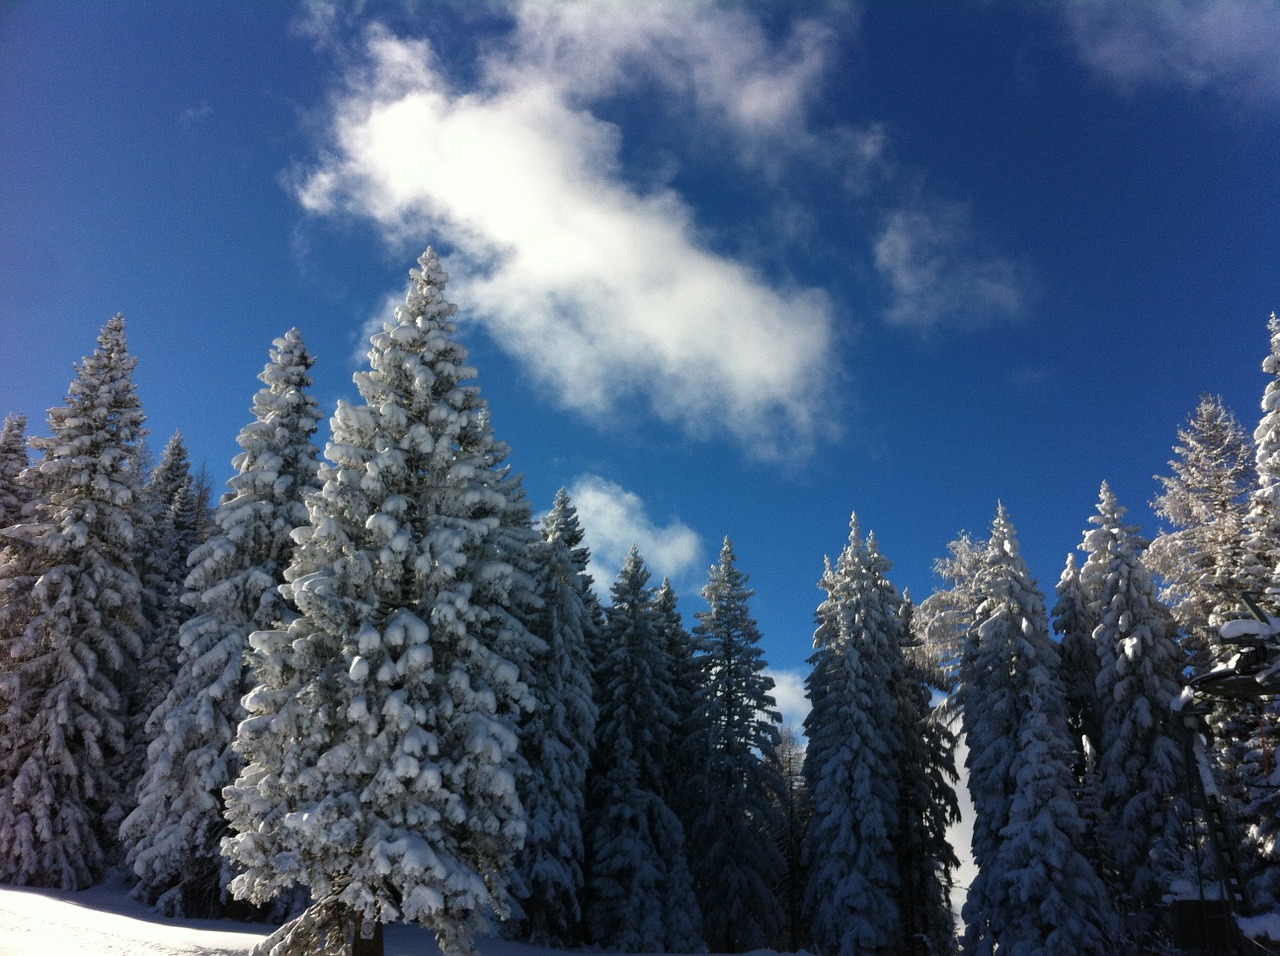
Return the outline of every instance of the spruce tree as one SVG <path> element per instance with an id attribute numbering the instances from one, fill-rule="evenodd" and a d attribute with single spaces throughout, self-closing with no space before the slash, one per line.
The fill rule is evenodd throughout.
<path id="1" fill-rule="evenodd" d="M 676 715 L 672 708 L 671 658 L 662 636 L 648 570 L 634 546 L 612 588 L 601 643 L 605 655 L 595 663 L 599 713 L 589 781 L 589 903 L 585 919 L 591 943 L 620 952 L 693 952 L 699 944 L 700 917 L 685 852 L 685 836 L 679 820 L 664 799 L 665 755 L 675 742 Z"/>
<path id="2" fill-rule="evenodd" d="M 967 631 L 971 625 L 978 598 L 974 590 L 977 576 L 985 562 L 985 543 L 975 540 L 967 533 L 963 533 L 948 545 L 950 557 L 936 560 L 935 573 L 949 585 L 937 590 L 916 608 L 912 618 L 912 627 L 925 659 L 937 672 L 940 689 L 951 692 L 959 678 L 959 667 Z"/>
<path id="3" fill-rule="evenodd" d="M 103 327 L 95 352 L 79 364 L 64 405 L 49 410 L 50 436 L 31 440 L 45 455 L 37 470 L 44 495 L 31 515 L 6 531 L 20 556 L 5 563 L 0 591 L 7 598 L 16 582 L 31 582 L 29 594 L 0 611 L 0 770 L 0 882 L 70 889 L 80 889 L 99 880 L 115 837 L 110 811 L 121 795 L 117 772 L 126 751 L 125 705 L 142 651 L 141 583 L 135 563 L 136 533 L 142 518 L 136 449 L 143 434 L 144 415 L 132 378 L 137 359 L 128 353 L 123 316 L 117 315 Z"/>
<path id="4" fill-rule="evenodd" d="M 34 497 L 34 488 L 22 477 L 30 465 L 25 436 L 26 416 L 19 413 L 6 416 L 0 436 L 0 530 L 21 521 L 24 506 Z"/>
<path id="5" fill-rule="evenodd" d="M 413 922 L 432 928 L 449 956 L 475 953 L 474 932 L 485 927 L 490 909 L 502 915 L 511 860 L 524 841 L 525 821 L 516 792 L 518 712 L 532 701 L 519 676 L 535 641 L 520 621 L 529 609 L 531 583 L 514 569 L 510 558 L 526 553 L 533 536 L 518 486 L 502 464 L 507 449 L 493 437 L 488 409 L 475 384 L 444 293 L 446 276 L 430 248 L 413 271 L 405 303 L 372 341 L 369 370 L 354 376 L 363 403 L 341 403 L 333 417 L 320 491 L 307 497 L 309 524 L 295 533 L 296 548 L 281 591 L 301 615 L 282 629 L 258 631 L 249 637 L 257 687 L 244 699 L 248 713 L 236 740 L 245 765 L 225 794 L 234 835 L 223 846 L 243 872 L 231 882 L 232 893 L 259 903 L 298 883 L 311 888 L 312 904 L 259 947 L 261 953 L 341 953 L 353 918 Z"/>
<path id="6" fill-rule="evenodd" d="M 1144 557 L 1145 564 L 1165 583 L 1159 597 L 1171 609 L 1183 635 L 1191 642 L 1191 664 L 1207 670 L 1210 655 L 1219 659 L 1217 629 L 1223 622 L 1247 613 L 1240 593 L 1249 586 L 1249 558 L 1245 532 L 1249 492 L 1254 485 L 1255 471 L 1251 445 L 1239 423 L 1219 396 L 1205 395 L 1185 427 L 1178 429 L 1170 476 L 1157 476 L 1164 490 L 1152 503 L 1155 513 L 1174 527 L 1154 537 Z"/>
<path id="7" fill-rule="evenodd" d="M 899 763 L 900 811 L 896 840 L 901 878 L 897 898 L 901 922 L 899 952 L 905 956 L 933 956 L 951 951 L 955 935 L 955 918 L 950 899 L 953 872 L 959 863 L 948 837 L 948 827 L 959 821 L 959 806 L 955 791 L 955 733 L 933 702 L 933 685 L 939 676 L 914 641 L 914 604 L 904 591 L 899 613 L 899 639 L 902 645 L 903 666 L 893 686 L 898 726 L 902 728 L 904 751 Z"/>
<path id="8" fill-rule="evenodd" d="M 783 908 L 784 921 L 780 935 L 780 951 L 796 952 L 809 946 L 808 924 L 804 917 L 804 899 L 808 881 L 808 871 L 804 854 L 811 807 L 803 770 L 806 747 L 801 735 L 794 726 L 784 724 L 780 731 L 779 745 L 769 758 L 774 765 L 782 787 L 774 799 L 776 826 L 772 841 L 785 864 L 776 881 L 778 897 Z"/>
<path id="9" fill-rule="evenodd" d="M 584 827 L 587 766 L 597 718 L 589 649 L 596 627 L 587 598 L 591 582 L 586 570 L 589 560 L 577 514 L 565 489 L 560 490 L 550 513 L 543 520 L 541 534 L 532 551 L 536 593 L 541 602 L 528 621 L 529 630 L 545 645 L 532 660 L 529 687 L 537 704 L 520 723 L 520 745 L 530 768 L 519 789 L 528 820 L 528 834 L 516 864 L 519 886 L 515 896 L 519 913 L 509 928 L 512 934 L 539 945 L 567 947 L 579 942 L 584 868 Z"/>
<path id="10" fill-rule="evenodd" d="M 292 531 L 308 522 L 303 498 L 316 490 L 318 450 L 312 440 L 322 416 L 310 393 L 312 359 L 297 328 L 274 340 L 268 363 L 259 377 L 264 385 L 252 402 L 253 419 L 237 436 L 241 451 L 233 461 L 236 472 L 212 521 L 218 533 L 191 553 L 192 568 L 186 580 L 188 615 L 179 632 L 180 654 L 174 686 L 151 716 L 152 738 L 135 808 L 120 829 L 128 869 L 139 881 L 135 893 L 167 914 L 209 918 L 221 912 L 231 874 L 221 854 L 220 840 L 227 834 L 222 789 L 235 780 L 241 764 L 233 748 L 237 727 L 246 714 L 240 700 L 253 686 L 245 660 L 250 632 L 285 626 L 297 615 L 278 593 L 294 548 Z"/>
<path id="11" fill-rule="evenodd" d="M 780 825 L 772 799 L 783 787 L 770 757 L 779 743 L 772 679 L 766 674 L 759 629 L 747 605 L 754 592 L 747 587 L 748 576 L 739 569 L 731 541 L 725 537 L 718 564 L 712 566 L 702 593 L 710 609 L 698 613 L 693 635 L 702 651 L 697 660 L 702 672 L 692 724 L 702 736 L 707 762 L 699 769 L 700 799 L 688 828 L 690 865 L 703 918 L 703 934 L 713 952 L 733 953 L 775 945 L 784 917 L 772 881 L 785 864 L 769 837 Z"/>
<path id="12" fill-rule="evenodd" d="M 1263 371 L 1271 376 L 1265 388 L 1261 403 L 1262 415 L 1253 435 L 1256 483 L 1250 494 L 1246 522 L 1248 564 L 1242 589 L 1257 593 L 1261 601 L 1275 613 L 1276 607 L 1272 596 L 1266 593 L 1274 582 L 1280 561 L 1280 319 L 1273 313 L 1269 319 L 1270 350 L 1262 365 Z"/>
<path id="13" fill-rule="evenodd" d="M 136 785 L 140 783 L 147 760 L 146 751 L 157 730 L 149 723 L 152 715 L 172 689 L 178 667 L 180 627 L 186 615 L 183 599 L 188 557 L 198 542 L 192 497 L 189 457 L 181 431 L 176 431 L 167 444 L 141 496 L 147 520 L 137 561 L 143 585 L 143 610 L 147 623 L 138 675 L 127 705 L 129 717 L 129 746 L 125 814 L 133 810 Z"/>
<path id="14" fill-rule="evenodd" d="M 1057 672 L 1058 660 L 1042 598 L 1019 552 L 1015 531 L 1002 506 L 994 522 L 985 565 L 975 585 L 981 599 L 966 637 L 958 693 L 968 751 L 969 786 L 975 810 L 972 852 L 979 870 L 964 906 L 966 954 L 1104 954 L 1114 950 L 1116 927 L 1104 882 L 1078 846 L 1086 828 L 1075 799 L 1064 693 Z"/>
<path id="15" fill-rule="evenodd" d="M 900 763 L 905 746 L 892 689 L 901 678 L 900 595 L 884 577 L 888 566 L 871 537 L 863 541 L 856 516 L 852 519 L 849 542 L 834 567 L 828 558 L 820 585 L 828 594 L 818 609 L 811 668 L 805 687 L 812 708 L 804 724 L 808 742 L 804 773 L 813 804 L 807 837 L 807 855 L 810 867 L 807 903 L 813 942 L 821 956 L 866 956 L 895 953 L 901 937 L 901 915 L 896 901 L 902 884 L 894 842 L 900 824 Z"/>
<path id="16" fill-rule="evenodd" d="M 1184 797 L 1186 773 L 1184 754 L 1171 704 L 1180 694 L 1180 657 L 1171 635 L 1171 615 L 1156 599 L 1154 584 L 1138 553 L 1143 543 L 1134 527 L 1123 522 L 1125 512 L 1106 483 L 1102 485 L 1094 527 L 1085 536 L 1084 547 L 1090 554 L 1089 563 L 1102 571 L 1098 596 L 1099 623 L 1094 633 L 1100 663 L 1097 681 L 1100 732 L 1098 766 L 1101 806 L 1106 816 L 1112 863 L 1116 868 L 1120 891 L 1125 894 L 1131 930 L 1141 936 L 1153 930 L 1150 915 L 1165 888 L 1166 857 L 1188 811 Z"/>
<path id="17" fill-rule="evenodd" d="M 1075 556 L 1068 553 L 1065 567 L 1056 589 L 1057 602 L 1053 609 L 1053 627 L 1060 636 L 1060 673 L 1066 698 L 1068 724 L 1073 740 L 1073 760 L 1078 780 L 1083 781 L 1086 773 L 1087 753 L 1096 752 L 1100 735 L 1096 681 L 1099 667 L 1098 653 L 1094 641 L 1094 631 L 1098 622 L 1097 594 L 1086 592 Z"/>

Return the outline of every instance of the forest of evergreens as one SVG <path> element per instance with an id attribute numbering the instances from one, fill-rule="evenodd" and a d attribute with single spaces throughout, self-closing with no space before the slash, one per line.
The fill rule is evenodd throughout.
<path id="1" fill-rule="evenodd" d="M 275 339 L 225 493 L 216 504 L 177 433 L 152 467 L 122 315 L 109 320 L 41 437 L 28 437 L 23 415 L 9 415 L 0 438 L 0 883 L 82 889 L 119 865 L 141 898 L 171 916 L 247 915 L 284 924 L 261 947 L 272 954 L 340 952 L 353 920 L 413 921 L 435 929 L 448 956 L 474 953 L 474 934 L 492 930 L 542 945 L 639 953 L 810 949 L 822 955 L 1147 952 L 1168 942 L 1167 902 L 1229 877 L 1220 849 L 1205 843 L 1205 804 L 1187 785 L 1198 740 L 1229 820 L 1245 909 L 1280 909 L 1275 705 L 1261 700 L 1194 702 L 1187 682 L 1237 662 L 1221 626 L 1249 615 L 1245 595 L 1270 613 L 1280 554 L 1280 323 L 1273 316 L 1262 419 L 1251 439 L 1220 399 L 1207 395 L 1182 428 L 1153 507 L 1168 529 L 1145 541 L 1107 485 L 1049 604 L 1021 557 L 1012 516 L 999 506 L 988 537 L 960 536 L 938 566 L 945 585 L 918 604 L 896 588 L 880 542 L 853 517 L 845 550 L 825 566 L 813 640 L 803 741 L 781 728 L 745 574 L 728 537 L 702 591 L 708 608 L 687 628 L 670 581 L 656 582 L 635 548 L 609 589 L 593 588 L 579 515 L 563 490 L 539 523 L 466 360 L 436 254 L 428 249 L 413 272 L 404 305 L 372 340 L 356 403 L 339 403 L 323 453 L 314 440 L 323 416 L 309 390 L 312 358 L 296 328 Z M 958 926 L 950 901 L 957 859 L 946 833 L 958 817 L 956 745 L 966 742 L 963 779 L 974 804 L 973 879 Z"/>

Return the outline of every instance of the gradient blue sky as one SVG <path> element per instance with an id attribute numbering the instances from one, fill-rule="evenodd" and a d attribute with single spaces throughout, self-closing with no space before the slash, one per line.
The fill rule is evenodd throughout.
<path id="1" fill-rule="evenodd" d="M 734 539 L 775 669 L 803 674 L 824 554 L 839 554 L 854 510 L 895 565 L 894 580 L 921 599 L 936 585 L 931 566 L 963 528 L 983 535 L 1000 500 L 1008 506 L 1040 585 L 1050 593 L 1106 479 L 1149 534 L 1157 529 L 1148 509 L 1180 425 L 1204 391 L 1221 393 L 1250 430 L 1257 422 L 1268 314 L 1280 307 L 1280 3 L 1270 0 L 1027 2 L 478 3 L 6 2 L 0 5 L 0 412 L 25 411 L 38 434 L 104 321 L 123 310 L 156 449 L 181 427 L 196 461 L 225 481 L 271 339 L 296 324 L 318 358 L 315 392 L 327 409 L 347 396 L 368 330 L 403 293 L 406 271 L 429 242 L 441 250 L 494 423 L 539 510 L 565 485 L 574 492 L 606 580 L 632 542 L 678 587 L 688 617 L 725 533 Z"/>

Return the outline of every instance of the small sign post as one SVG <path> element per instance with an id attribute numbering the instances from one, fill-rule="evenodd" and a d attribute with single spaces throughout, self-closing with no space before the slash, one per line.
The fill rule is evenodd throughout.
<path id="1" fill-rule="evenodd" d="M 384 956 L 383 926 L 381 922 L 368 915 L 363 915 L 357 918 L 352 947 L 352 956 Z"/>

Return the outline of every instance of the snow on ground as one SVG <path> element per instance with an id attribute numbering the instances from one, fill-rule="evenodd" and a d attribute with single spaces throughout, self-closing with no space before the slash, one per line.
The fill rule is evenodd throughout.
<path id="1" fill-rule="evenodd" d="M 264 934 L 262 927 L 228 922 L 166 919 L 156 916 L 144 905 L 130 898 L 122 880 L 117 875 L 101 885 L 78 893 L 0 886 L 0 956 L 187 956 L 240 956 L 248 952 Z"/>
<path id="2" fill-rule="evenodd" d="M 205 920 L 179 920 L 160 917 L 131 897 L 118 873 L 102 885 L 80 892 L 37 890 L 0 885 L 0 956 L 245 956 L 270 930 L 264 925 Z M 385 928 L 385 956 L 441 956 L 433 933 L 420 928 L 398 924 Z M 481 939 L 481 956 L 562 956 L 560 952 L 497 939 Z M 767 956 L 764 951 L 747 956 Z"/>

